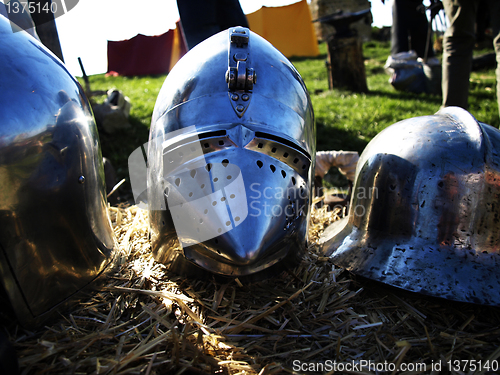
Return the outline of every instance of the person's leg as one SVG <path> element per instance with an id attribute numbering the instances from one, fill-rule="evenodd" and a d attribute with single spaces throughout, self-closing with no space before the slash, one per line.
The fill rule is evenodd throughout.
<path id="1" fill-rule="evenodd" d="M 492 31 L 494 38 L 493 42 L 495 50 L 497 63 L 496 71 L 497 89 L 497 99 L 499 111 L 500 113 L 500 1 L 496 0 L 489 0 L 488 5 L 488 10 L 490 17 L 490 23 Z"/>
<path id="2" fill-rule="evenodd" d="M 402 52 L 406 52 L 409 50 L 408 33 L 408 29 L 407 4 L 408 0 L 394 0 L 392 7 L 393 23 L 391 27 L 391 55 L 393 56 L 398 53 Z"/>
<path id="3" fill-rule="evenodd" d="M 218 22 L 222 31 L 230 27 L 239 26 L 249 28 L 248 22 L 246 17 L 241 7 L 239 0 L 218 0 L 217 10 L 217 14 Z"/>
<path id="4" fill-rule="evenodd" d="M 422 6 L 422 0 L 417 1 L 408 1 L 409 11 L 411 11 L 411 18 L 407 21 L 409 22 L 408 27 L 411 40 L 411 49 L 416 51 L 418 57 L 425 58 L 434 57 L 434 50 L 431 42 L 428 43 L 427 55 L 426 56 L 427 37 L 428 39 L 429 23 L 425 11 L 421 11 L 420 6 Z"/>
<path id="5" fill-rule="evenodd" d="M 183 30 L 186 40 L 188 49 L 192 48 L 199 43 L 220 31 L 216 15 L 216 0 L 177 0 L 177 4 Z"/>
<path id="6" fill-rule="evenodd" d="M 477 0 L 443 0 L 444 9 L 450 23 L 445 33 L 443 43 L 442 85 L 443 101 L 443 107 L 452 106 L 457 106 L 468 109 L 469 78 L 472 64 L 472 54 L 475 38 L 475 23 L 477 4 Z"/>

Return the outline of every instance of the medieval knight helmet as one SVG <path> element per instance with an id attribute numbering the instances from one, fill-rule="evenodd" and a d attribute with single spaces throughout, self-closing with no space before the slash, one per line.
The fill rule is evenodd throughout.
<path id="1" fill-rule="evenodd" d="M 500 210 L 500 130 L 479 122 L 464 109 L 449 106 L 433 115 L 407 119 L 385 129 L 370 142 L 362 154 L 357 166 L 356 181 L 346 226 L 329 229 L 322 240 L 326 254 L 333 259 L 334 263 L 359 275 L 407 290 L 452 300 L 491 305 L 500 305 L 500 222 L 499 218 Z"/>
<path id="2" fill-rule="evenodd" d="M 193 264 L 214 274 L 238 277 L 255 274 L 300 255 L 306 245 L 312 178 L 314 174 L 315 132 L 312 107 L 306 87 L 294 66 L 271 44 L 246 28 L 235 27 L 214 35 L 189 51 L 176 65 L 167 77 L 157 100 L 153 116 L 148 147 L 148 197 L 153 251 L 157 260 L 169 265 L 174 272 L 184 272 Z"/>
<path id="3" fill-rule="evenodd" d="M 12 27 L 7 19 L 0 16 L 0 158 L 0 275 L 3 286 L 18 318 L 24 325 L 34 325 L 45 319 L 51 312 L 61 307 L 103 272 L 110 262 L 114 243 L 114 237 L 107 212 L 102 159 L 96 126 L 88 103 L 80 86 L 63 65 L 47 48 L 23 31 L 13 33 Z"/>

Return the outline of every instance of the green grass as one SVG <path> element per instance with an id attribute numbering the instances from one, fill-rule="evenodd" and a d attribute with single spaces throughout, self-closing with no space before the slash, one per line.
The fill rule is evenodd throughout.
<path id="1" fill-rule="evenodd" d="M 109 158 L 117 171 L 118 180 L 125 178 L 127 181 L 120 190 L 121 193 L 131 191 L 128 173 L 128 156 L 137 148 L 148 141 L 149 131 L 152 114 L 157 96 L 167 75 L 159 76 L 127 77 L 107 77 L 103 74 L 100 75 L 94 75 L 89 77 L 90 87 L 92 91 L 106 91 L 110 89 L 117 89 L 123 92 L 130 100 L 131 106 L 129 121 L 132 126 L 128 129 L 117 131 L 111 134 L 107 134 L 99 129 L 100 139 L 103 156 Z M 91 103 L 102 103 L 106 97 L 104 94 L 100 96 L 94 96 L 90 98 Z M 128 193 L 126 199 L 131 198 L 130 193 Z M 82 84 L 83 86 L 83 80 L 79 79 Z"/>
<path id="2" fill-rule="evenodd" d="M 300 72 L 310 93 L 317 125 L 317 150 L 345 150 L 362 152 L 367 143 L 384 128 L 399 121 L 413 117 L 433 114 L 439 110 L 441 103 L 441 97 L 436 95 L 407 93 L 396 91 L 388 82 L 389 77 L 383 68 L 390 50 L 390 43 L 372 41 L 362 45 L 369 93 L 362 94 L 336 89 L 329 90 L 327 73 L 325 65 L 327 54 L 325 43 L 320 45 L 321 55 L 316 58 L 291 58 L 292 62 Z M 131 152 L 147 141 L 151 118 L 156 98 L 166 76 L 128 77 L 106 77 L 102 74 L 89 77 L 92 90 L 107 90 L 113 88 L 120 90 L 129 97 L 132 105 L 130 117 L 131 129 L 116 132 L 110 135 L 100 132 L 103 155 L 109 158 L 116 167 L 119 178 L 128 178 L 127 160 Z M 469 110 L 478 120 L 496 127 L 500 127 L 500 120 L 498 111 L 494 69 L 472 73 L 469 100 Z M 105 97 L 93 97 L 92 101 L 101 102 Z"/>
<path id="3" fill-rule="evenodd" d="M 326 46 L 322 43 L 321 48 L 322 55 L 315 59 L 292 61 L 301 74 L 311 95 L 317 126 L 317 150 L 352 150 L 361 152 L 369 141 L 383 129 L 394 123 L 408 118 L 433 114 L 438 111 L 441 105 L 441 97 L 437 95 L 417 94 L 397 91 L 388 83 L 389 77 L 385 72 L 383 67 L 390 52 L 390 44 L 386 42 L 369 42 L 364 44 L 363 51 L 365 58 L 365 67 L 369 92 L 365 94 L 354 93 L 337 89 L 328 90 L 328 83 L 325 65 L 326 53 Z M 469 111 L 479 120 L 497 127 L 500 125 L 495 90 L 495 76 L 493 70 L 471 73 L 471 88 L 469 101 L 470 105 Z"/>

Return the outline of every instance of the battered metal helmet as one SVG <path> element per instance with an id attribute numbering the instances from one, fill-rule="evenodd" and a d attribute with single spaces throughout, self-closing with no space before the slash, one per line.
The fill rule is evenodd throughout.
<path id="1" fill-rule="evenodd" d="M 170 265 L 172 270 L 182 272 L 188 269 L 187 264 L 194 264 L 212 273 L 230 276 L 252 275 L 282 261 L 296 257 L 305 249 L 307 234 L 312 179 L 314 175 L 315 131 L 312 107 L 306 87 L 294 66 L 268 42 L 246 28 L 236 27 L 217 34 L 196 46 L 181 59 L 167 77 L 157 100 L 151 125 L 148 155 L 148 195 L 153 251 L 157 260 Z"/>
<path id="2" fill-rule="evenodd" d="M 88 103 L 78 83 L 55 56 L 39 42 L 23 31 L 13 33 L 11 25 L 5 17 L 0 18 L 0 150 L 0 277 L 17 316 L 22 323 L 32 325 L 43 320 L 53 310 L 75 297 L 75 293 L 91 282 L 109 265 L 114 245 L 114 238 L 107 212 L 102 161 L 96 126 Z"/>
<path id="3" fill-rule="evenodd" d="M 500 200 L 500 130 L 479 122 L 465 110 L 450 106 L 433 115 L 407 119 L 385 129 L 370 142 L 360 157 L 349 215 L 344 229 L 339 225 L 328 230 L 323 239 L 325 252 L 336 264 L 356 274 L 407 290 L 452 300 L 492 305 L 500 305 Z"/>

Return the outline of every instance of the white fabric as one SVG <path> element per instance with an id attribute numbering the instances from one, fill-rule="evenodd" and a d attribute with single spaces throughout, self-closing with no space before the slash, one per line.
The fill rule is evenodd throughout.
<path id="1" fill-rule="evenodd" d="M 337 167 L 342 174 L 345 175 L 348 180 L 354 181 L 356 168 L 359 157 L 358 152 L 352 151 L 320 151 L 316 153 L 316 162 L 315 175 L 323 178 L 331 167 Z"/>

